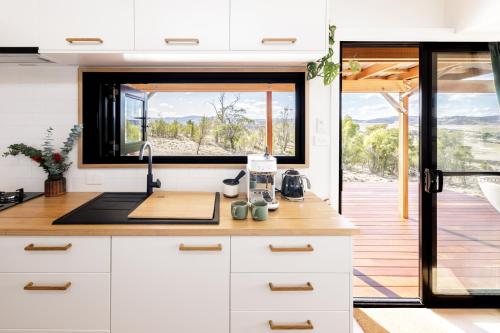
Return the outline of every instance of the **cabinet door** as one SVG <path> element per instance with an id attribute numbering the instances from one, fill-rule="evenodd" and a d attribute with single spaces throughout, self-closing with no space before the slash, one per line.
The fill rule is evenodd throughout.
<path id="1" fill-rule="evenodd" d="M 87 51 L 132 50 L 134 45 L 133 34 L 133 0 L 40 0 L 40 15 L 41 19 L 40 30 L 40 51 L 62 51 L 66 50 Z"/>
<path id="2" fill-rule="evenodd" d="M 38 0 L 18 0 L 14 1 L 3 1 L 1 5 L 0 16 L 0 47 L 34 47 L 38 46 L 37 36 L 38 18 Z"/>
<path id="3" fill-rule="evenodd" d="M 327 42 L 327 0 L 290 1 L 286 0 L 231 0 L 231 50 L 247 50 L 272 51 L 276 50 L 317 51 L 326 50 Z"/>
<path id="4" fill-rule="evenodd" d="M 112 244 L 112 324 L 114 333 L 135 333 L 139 332 L 160 333 L 168 332 L 185 333 L 205 332 L 210 333 L 229 333 L 229 306 L 230 246 L 229 237 L 133 237 L 113 237 Z"/>
<path id="5" fill-rule="evenodd" d="M 229 50 L 229 0 L 185 0 L 181 1 L 175 0 L 135 0 L 135 27 L 136 49 L 141 50 Z"/>

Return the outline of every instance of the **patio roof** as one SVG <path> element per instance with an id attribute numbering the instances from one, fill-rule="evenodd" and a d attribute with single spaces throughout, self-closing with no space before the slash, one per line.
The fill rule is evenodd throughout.
<path id="1" fill-rule="evenodd" d="M 343 92 L 360 93 L 405 93 L 418 89 L 419 71 L 419 49 L 415 47 L 409 48 L 344 48 L 342 63 L 342 84 Z M 495 93 L 494 80 L 470 80 L 470 78 L 485 74 L 491 73 L 491 60 L 487 53 L 470 56 L 465 54 L 445 53 L 439 53 L 438 88 L 440 92 L 451 93 Z M 350 67 L 350 63 L 353 59 L 361 65 L 361 72 L 353 72 Z"/>

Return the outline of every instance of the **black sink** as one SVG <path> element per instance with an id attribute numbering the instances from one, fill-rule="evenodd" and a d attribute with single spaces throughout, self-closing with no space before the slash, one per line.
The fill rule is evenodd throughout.
<path id="1" fill-rule="evenodd" d="M 86 225 L 109 224 L 219 224 L 220 193 L 216 193 L 214 212 L 212 219 L 203 220 L 183 219 L 129 219 L 128 216 L 147 197 L 145 193 L 130 192 L 106 192 L 77 208 L 53 222 L 56 225 Z"/>

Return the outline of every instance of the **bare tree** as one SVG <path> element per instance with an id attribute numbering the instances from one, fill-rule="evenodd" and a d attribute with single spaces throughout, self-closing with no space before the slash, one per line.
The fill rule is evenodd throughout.
<path id="1" fill-rule="evenodd" d="M 280 129 L 278 133 L 278 140 L 277 140 L 282 153 L 285 153 L 291 140 L 291 129 L 290 116 L 292 109 L 288 106 L 286 107 L 280 111 L 280 120 L 281 124 Z"/>
<path id="2" fill-rule="evenodd" d="M 197 134 L 196 141 L 198 145 L 197 149 L 196 154 L 199 155 L 199 151 L 202 144 L 203 140 L 207 135 L 209 131 L 210 125 L 210 121 L 204 114 L 200 120 L 199 129 L 196 134 Z"/>
<path id="3" fill-rule="evenodd" d="M 240 99 L 239 95 L 232 101 L 228 104 L 226 97 L 226 93 L 221 93 L 218 99 L 218 105 L 212 102 L 210 103 L 215 111 L 217 123 L 223 126 L 227 124 L 227 115 L 230 111 L 235 109 L 236 105 Z M 220 141 L 219 131 L 216 130 L 215 135 L 215 141 L 218 145 Z"/>

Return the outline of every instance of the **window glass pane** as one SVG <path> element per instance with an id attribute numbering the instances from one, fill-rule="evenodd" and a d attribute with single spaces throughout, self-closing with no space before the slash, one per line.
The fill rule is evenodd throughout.
<path id="1" fill-rule="evenodd" d="M 274 92 L 272 96 L 272 107 L 273 149 L 272 151 L 273 155 L 288 156 L 295 156 L 295 120 L 296 116 L 295 103 L 295 92 Z"/>
<path id="2" fill-rule="evenodd" d="M 126 125 L 124 131 L 125 139 L 125 143 L 132 143 L 142 141 L 142 128 L 143 106 L 143 102 L 127 96 L 125 104 L 125 121 Z"/>
<path id="3" fill-rule="evenodd" d="M 203 155 L 221 156 L 228 155 L 244 155 L 264 152 L 266 141 L 266 96 L 264 92 L 159 92 L 148 99 L 148 115 L 149 133 L 148 138 L 154 145 L 156 155 L 172 156 Z"/>

